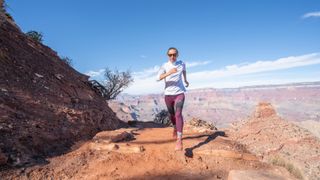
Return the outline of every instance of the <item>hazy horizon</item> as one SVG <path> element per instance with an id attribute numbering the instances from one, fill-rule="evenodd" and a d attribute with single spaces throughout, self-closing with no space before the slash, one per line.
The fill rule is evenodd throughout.
<path id="1" fill-rule="evenodd" d="M 222 87 L 224 88 L 207 87 L 199 88 L 187 89 L 186 93 L 188 93 L 190 91 L 196 91 L 212 89 L 217 90 L 236 89 L 242 89 L 249 88 L 247 89 L 254 88 L 268 88 L 273 89 L 271 88 L 276 88 L 279 86 L 304 86 L 306 85 L 311 86 L 309 85 L 316 86 L 320 86 L 320 81 L 307 81 L 305 82 L 296 82 L 288 83 L 270 84 L 264 84 L 262 83 L 258 85 L 241 86 L 233 87 Z M 156 95 L 163 94 L 163 92 L 153 93 L 132 94 L 125 92 L 124 92 L 120 94 L 120 96 L 122 95 L 137 96 L 152 95 Z M 317 85 L 314 85 L 315 84 Z"/>

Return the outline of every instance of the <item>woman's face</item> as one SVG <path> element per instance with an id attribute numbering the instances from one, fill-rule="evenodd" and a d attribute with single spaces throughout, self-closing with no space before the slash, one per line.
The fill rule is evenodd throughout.
<path id="1" fill-rule="evenodd" d="M 168 56 L 170 61 L 173 62 L 175 62 L 177 60 L 178 54 L 176 50 L 174 49 L 170 49 L 168 52 Z"/>

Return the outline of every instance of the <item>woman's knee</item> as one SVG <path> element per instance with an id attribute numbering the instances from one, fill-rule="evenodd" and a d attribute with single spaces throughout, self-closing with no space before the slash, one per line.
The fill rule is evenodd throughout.
<path id="1" fill-rule="evenodd" d="M 178 120 L 183 120 L 183 117 L 181 112 L 177 111 L 175 115 L 175 118 Z"/>

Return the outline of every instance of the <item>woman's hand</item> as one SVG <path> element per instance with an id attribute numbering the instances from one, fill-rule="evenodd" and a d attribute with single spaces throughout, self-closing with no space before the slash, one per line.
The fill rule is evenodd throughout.
<path id="1" fill-rule="evenodd" d="M 164 73 L 160 75 L 160 79 L 158 80 L 161 80 L 172 74 L 173 74 L 177 72 L 177 68 L 173 68 L 166 73 Z"/>
<path id="2" fill-rule="evenodd" d="M 177 68 L 172 68 L 169 72 L 168 71 L 169 75 L 173 74 L 177 72 Z"/>
<path id="3" fill-rule="evenodd" d="M 189 82 L 187 81 L 185 81 L 185 85 L 186 83 L 185 87 L 188 87 L 189 86 Z"/>

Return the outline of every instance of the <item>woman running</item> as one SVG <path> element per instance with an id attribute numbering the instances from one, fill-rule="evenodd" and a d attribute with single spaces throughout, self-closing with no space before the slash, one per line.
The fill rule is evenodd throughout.
<path id="1" fill-rule="evenodd" d="M 165 89 L 164 93 L 165 97 L 165 102 L 169 113 L 170 119 L 173 125 L 173 137 L 177 139 L 175 150 L 183 150 L 182 139 L 183 123 L 182 111 L 185 98 L 184 92 L 185 94 L 186 88 L 184 88 L 189 86 L 189 82 L 187 81 L 186 72 L 186 68 L 185 63 L 180 60 L 177 60 L 178 55 L 178 51 L 175 47 L 168 48 L 167 54 L 169 59 L 168 62 L 164 63 L 160 69 L 158 73 L 158 81 L 165 79 Z M 184 80 L 185 86 L 183 85 L 182 75 Z"/>

